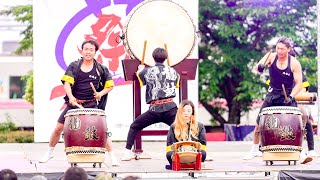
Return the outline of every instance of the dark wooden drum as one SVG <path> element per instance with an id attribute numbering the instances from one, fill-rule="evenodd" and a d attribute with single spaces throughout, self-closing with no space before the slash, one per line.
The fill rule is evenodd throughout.
<path id="1" fill-rule="evenodd" d="M 103 162 L 106 149 L 105 149 L 107 138 L 107 126 L 105 112 L 99 109 L 83 108 L 85 109 L 73 109 L 68 111 L 65 116 L 64 131 L 64 135 L 65 149 L 67 157 L 69 162 L 73 163 L 80 162 Z"/>
<path id="2" fill-rule="evenodd" d="M 302 114 L 299 109 L 299 108 L 287 106 L 276 106 L 274 107 L 268 107 L 261 110 L 260 117 L 260 123 L 261 145 L 261 150 L 264 152 L 284 152 L 301 151 L 303 136 Z"/>

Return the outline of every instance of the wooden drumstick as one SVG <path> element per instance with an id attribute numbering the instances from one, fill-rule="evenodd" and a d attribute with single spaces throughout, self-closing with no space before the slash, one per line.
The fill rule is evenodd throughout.
<path id="1" fill-rule="evenodd" d="M 90 82 L 90 85 L 95 95 L 97 94 L 97 92 L 92 82 Z"/>
<path id="2" fill-rule="evenodd" d="M 271 49 L 268 55 L 263 64 L 263 66 L 265 66 L 268 59 L 272 52 L 272 49 Z"/>
<path id="3" fill-rule="evenodd" d="M 141 65 L 144 65 L 145 54 L 146 50 L 147 42 L 145 39 L 144 44 L 143 52 L 142 56 Z"/>
<path id="4" fill-rule="evenodd" d="M 164 46 L 167 53 L 168 54 L 167 59 L 168 66 L 170 66 L 170 63 L 168 51 L 167 44 L 165 42 Z"/>
<path id="5" fill-rule="evenodd" d="M 76 102 L 75 101 L 75 106 L 81 109 L 85 108 L 84 107 Z"/>
<path id="6" fill-rule="evenodd" d="M 90 85 L 94 93 L 95 96 L 97 93 L 97 92 L 92 82 L 90 82 Z M 97 98 L 96 102 L 97 100 L 97 104 L 99 100 Z"/>
<path id="7" fill-rule="evenodd" d="M 288 99 L 285 88 L 284 84 L 282 84 L 282 88 L 284 93 L 285 99 L 285 101 L 288 101 Z"/>

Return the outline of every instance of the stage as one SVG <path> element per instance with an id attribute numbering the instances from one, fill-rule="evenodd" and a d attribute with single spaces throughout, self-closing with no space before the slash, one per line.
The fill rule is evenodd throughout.
<path id="1" fill-rule="evenodd" d="M 207 156 L 209 161 L 205 161 L 203 170 L 199 171 L 180 171 L 178 172 L 165 169 L 165 165 L 169 164 L 165 158 L 165 142 L 143 142 L 142 146 L 144 151 L 144 156 L 151 156 L 151 159 L 145 159 L 126 161 L 120 161 L 120 159 L 124 152 L 125 142 L 113 142 L 114 151 L 121 165 L 118 167 L 112 167 L 108 155 L 106 155 L 106 159 L 101 168 L 97 165 L 94 169 L 92 163 L 78 163 L 78 166 L 83 168 L 93 177 L 98 173 L 103 171 L 112 173 L 113 176 L 120 179 L 129 175 L 139 176 L 144 179 L 180 179 L 193 178 L 210 179 L 215 178 L 224 179 L 276 179 L 279 171 L 284 170 L 297 170 L 301 171 L 308 170 L 320 170 L 320 164 L 317 157 L 311 162 L 306 164 L 288 165 L 288 161 L 275 161 L 272 166 L 267 166 L 260 156 L 251 160 L 243 160 L 242 157 L 251 149 L 252 141 L 222 141 L 220 142 L 208 142 L 207 149 Z M 41 174 L 45 176 L 49 179 L 59 179 L 62 175 L 70 166 L 64 152 L 64 143 L 59 143 L 55 149 L 55 157 L 46 163 L 39 163 L 38 160 L 47 151 L 48 143 L 12 144 L 3 144 L 0 144 L 0 169 L 8 168 L 13 170 L 19 175 L 19 179 L 27 179 L 37 174 Z M 315 136 L 315 148 L 318 153 L 320 148 L 317 136 Z"/>

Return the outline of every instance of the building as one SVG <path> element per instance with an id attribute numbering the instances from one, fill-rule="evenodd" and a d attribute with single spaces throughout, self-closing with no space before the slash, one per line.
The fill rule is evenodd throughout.
<path id="1" fill-rule="evenodd" d="M 24 24 L 16 22 L 13 17 L 4 16 L 0 16 L 0 123 L 7 122 L 5 121 L 10 120 L 15 123 L 17 127 L 33 127 L 33 120 L 32 105 L 25 100 L 23 98 L 25 87 L 25 81 L 20 78 L 26 75 L 33 69 L 32 56 L 19 56 L 14 54 L 15 50 L 19 47 L 19 41 L 21 41 L 23 37 L 19 34 L 27 27 Z M 27 0 L 17 0 L 13 1 L 9 0 L 2 0 L 0 3 L 0 11 L 7 9 L 12 6 L 29 4 L 33 2 Z"/>

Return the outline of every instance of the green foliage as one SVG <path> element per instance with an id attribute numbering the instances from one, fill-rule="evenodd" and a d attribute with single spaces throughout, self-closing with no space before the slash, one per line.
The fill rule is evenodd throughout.
<path id="1" fill-rule="evenodd" d="M 33 134 L 28 134 L 27 136 L 23 135 L 19 135 L 15 137 L 16 144 L 17 143 L 33 143 L 34 141 Z"/>
<path id="2" fill-rule="evenodd" d="M 4 122 L 0 123 L 0 132 L 5 133 L 16 130 L 17 129 L 15 125 L 12 121 L 11 117 L 7 114 L 5 114 L 6 118 Z"/>
<path id="3" fill-rule="evenodd" d="M 34 132 L 32 131 L 13 131 L 5 133 L 0 133 L 0 143 L 33 143 L 34 141 Z"/>
<path id="4" fill-rule="evenodd" d="M 0 12 L 1 15 L 14 16 L 16 21 L 24 23 L 27 25 L 26 29 L 21 32 L 21 34 L 24 38 L 20 41 L 20 45 L 16 51 L 17 54 L 21 54 L 24 52 L 28 52 L 28 51 L 33 49 L 33 9 L 32 5 L 20 5 L 22 6 L 18 6 L 10 7 L 9 9 L 1 11 Z M 30 71 L 27 75 L 22 78 L 27 81 L 26 87 L 25 94 L 24 98 L 29 102 L 32 104 L 34 103 L 33 94 L 33 71 Z"/>
<path id="5" fill-rule="evenodd" d="M 6 143 L 8 141 L 8 137 L 4 136 L 0 136 L 0 143 Z"/>
<path id="6" fill-rule="evenodd" d="M 20 45 L 16 51 L 17 54 L 21 54 L 26 51 L 31 50 L 32 50 L 33 46 L 33 10 L 32 5 L 22 5 L 18 6 L 10 7 L 9 9 L 1 11 L 0 12 L 1 15 L 14 16 L 16 21 L 21 22 L 27 24 L 27 25 L 26 29 L 21 32 L 21 34 L 24 38 L 19 42 L 21 44 Z"/>
<path id="7" fill-rule="evenodd" d="M 266 91 L 263 78 L 254 73 L 254 68 L 257 63 L 270 49 L 270 41 L 280 36 L 286 36 L 290 37 L 294 40 L 299 59 L 310 83 L 316 86 L 316 45 L 317 41 L 316 26 L 316 0 L 305 1 L 295 0 L 285 1 L 263 0 L 245 0 L 241 1 L 219 0 L 199 0 L 199 28 L 201 32 L 201 41 L 199 51 L 200 64 L 199 65 L 199 100 L 204 106 L 222 126 L 226 121 L 221 115 L 223 111 L 216 107 L 209 106 L 210 102 L 216 98 L 225 98 L 228 103 L 228 123 L 240 124 L 241 114 L 247 110 L 253 100 L 261 99 Z"/>
<path id="8" fill-rule="evenodd" d="M 34 104 L 33 87 L 33 71 L 30 71 L 28 74 L 28 75 L 23 76 L 22 79 L 25 80 L 26 80 L 26 86 L 24 98 L 25 99 L 32 104 Z"/>

